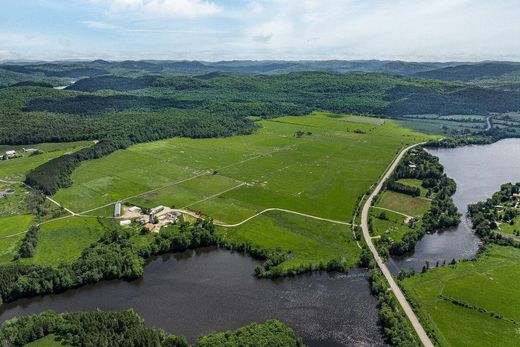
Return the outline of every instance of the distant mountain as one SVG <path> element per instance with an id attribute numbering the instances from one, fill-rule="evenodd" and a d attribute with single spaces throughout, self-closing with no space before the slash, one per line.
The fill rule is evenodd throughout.
<path id="1" fill-rule="evenodd" d="M 478 79 L 489 78 L 497 78 L 503 75 L 520 70 L 520 63 L 498 62 L 487 62 L 485 63 L 468 64 L 446 67 L 428 71 L 423 71 L 415 73 L 414 76 L 423 78 L 453 81 L 467 82 Z"/>

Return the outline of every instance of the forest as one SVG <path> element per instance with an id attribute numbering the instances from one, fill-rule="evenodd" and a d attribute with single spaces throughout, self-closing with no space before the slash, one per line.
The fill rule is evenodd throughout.
<path id="1" fill-rule="evenodd" d="M 100 143 L 76 153 L 52 160 L 28 175 L 26 183 L 50 195 L 70 183 L 69 175 L 80 162 L 100 157 L 133 144 L 180 136 L 196 138 L 229 136 L 252 133 L 257 127 L 253 117 L 270 118 L 289 115 L 304 115 L 316 110 L 344 113 L 395 116 L 406 114 L 482 114 L 520 109 L 520 97 L 516 93 L 491 90 L 456 83 L 370 73 L 297 72 L 277 75 L 241 75 L 218 72 L 212 72 L 204 75 L 192 76 L 165 76 L 147 75 L 135 77 L 104 75 L 81 79 L 66 90 L 56 90 L 35 82 L 0 89 L 0 144 L 23 144 L 85 140 L 95 140 Z M 20 71 L 24 66 L 16 66 L 8 69 Z M 54 77 L 56 72 L 48 72 Z"/>
<path id="2" fill-rule="evenodd" d="M 29 343 L 47 337 L 51 337 L 51 341 L 74 347 L 125 347 L 129 346 L 148 347 L 189 347 L 188 342 L 182 337 L 167 333 L 162 330 L 146 326 L 142 318 L 132 310 L 120 312 L 104 312 L 99 310 L 94 312 L 75 312 L 60 314 L 50 311 L 23 317 L 4 322 L 0 329 L 0 338 L 4 347 L 22 347 Z M 254 346 L 304 347 L 301 339 L 295 335 L 294 331 L 277 320 L 270 320 L 262 324 L 254 323 L 236 330 L 199 337 L 193 346 L 198 347 L 220 346 L 227 347 Z"/>

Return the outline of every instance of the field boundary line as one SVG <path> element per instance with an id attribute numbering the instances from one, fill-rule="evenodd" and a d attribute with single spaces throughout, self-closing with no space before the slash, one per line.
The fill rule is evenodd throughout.
<path id="1" fill-rule="evenodd" d="M 387 208 L 375 206 L 369 206 L 374 209 L 378 209 L 387 211 L 391 212 L 404 216 L 408 218 L 412 218 L 413 216 L 408 215 L 404 213 L 393 210 Z"/>
<path id="2" fill-rule="evenodd" d="M 181 208 L 181 209 L 185 209 L 196 204 L 201 203 L 219 196 L 228 192 L 234 190 L 247 184 L 248 183 L 242 182 L 241 183 L 235 186 L 228 189 L 215 194 L 214 194 L 202 199 L 189 204 Z"/>
<path id="3" fill-rule="evenodd" d="M 292 144 L 287 146 L 281 147 L 265 153 L 258 154 L 250 158 L 245 159 L 225 166 L 218 167 L 213 170 L 207 169 L 200 173 L 196 175 L 159 187 L 128 197 L 125 197 L 113 202 L 102 205 L 82 212 L 76 213 L 76 215 L 81 215 L 85 214 L 104 208 L 114 205 L 118 201 L 120 201 L 132 199 L 171 187 L 203 176 L 210 175 L 215 171 L 221 170 L 238 165 L 242 164 L 246 162 L 260 158 L 267 155 L 281 151 L 287 148 L 295 147 L 296 145 Z"/>
<path id="4" fill-rule="evenodd" d="M 413 148 L 424 144 L 424 142 L 412 145 L 411 145 L 401 150 L 392 162 L 390 166 L 380 179 L 375 188 L 369 196 L 363 207 L 361 218 L 361 223 L 364 239 L 375 260 L 377 265 L 386 279 L 390 287 L 388 288 L 392 291 L 412 325 L 420 340 L 425 347 L 432 347 L 434 346 L 424 328 L 420 322 L 400 288 L 395 281 L 388 268 L 380 256 L 374 244 L 370 235 L 368 224 L 368 218 L 369 210 L 375 197 L 378 195 L 381 190 L 386 179 L 388 179 L 407 152 Z"/>
<path id="5" fill-rule="evenodd" d="M 267 208 L 253 215 L 238 223 L 233 224 L 229 224 L 215 223 L 217 226 L 230 228 L 237 227 L 267 212 L 273 211 L 277 211 L 284 212 L 297 215 L 314 219 L 328 222 L 338 224 L 350 226 L 353 224 L 351 223 L 345 222 L 324 218 L 303 213 L 295 211 L 279 208 Z"/>

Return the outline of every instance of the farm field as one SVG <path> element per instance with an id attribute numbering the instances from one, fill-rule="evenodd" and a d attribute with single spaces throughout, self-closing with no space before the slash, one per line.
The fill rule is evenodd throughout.
<path id="1" fill-rule="evenodd" d="M 4 161 L 0 161 L 0 180 L 15 181 L 22 181 L 25 177 L 25 173 L 34 168 L 46 162 L 51 159 L 61 156 L 66 153 L 76 151 L 92 144 L 90 141 L 79 141 L 81 142 L 59 143 L 45 143 L 34 145 L 28 145 L 28 147 L 40 150 L 43 153 L 39 154 L 22 153 L 22 146 L 0 146 L 0 153 L 9 150 L 16 150 L 18 153 L 23 155 L 23 157 Z"/>
<path id="2" fill-rule="evenodd" d="M 95 218 L 81 217 L 72 217 L 54 221 L 41 225 L 40 230 L 38 243 L 35 254 L 32 258 L 22 260 L 27 263 L 33 263 L 41 265 L 57 265 L 61 262 L 69 262 L 78 258 L 83 250 L 97 241 L 107 228 L 99 221 Z M 108 220 L 103 223 L 110 223 Z"/>
<path id="3" fill-rule="evenodd" d="M 73 186 L 58 191 L 53 198 L 74 212 L 92 216 L 110 217 L 116 200 L 149 208 L 161 205 L 198 211 L 215 219 L 218 224 L 237 224 L 268 208 L 279 208 L 345 223 L 351 221 L 356 201 L 378 179 L 401 148 L 409 144 L 423 141 L 430 137 L 400 127 L 393 121 L 357 116 L 329 116 L 322 112 L 303 117 L 287 117 L 259 121 L 259 130 L 253 135 L 224 138 L 200 139 L 177 138 L 136 145 L 103 158 L 82 163 L 72 176 Z M 292 255 L 278 267 L 283 271 L 326 263 L 334 259 L 344 259 L 349 266 L 353 266 L 360 255 L 350 226 L 277 211 L 269 211 L 235 227 L 218 226 L 216 231 L 232 244 L 247 243 L 263 249 L 280 248 Z M 53 255 L 41 260 L 37 249 L 38 262 L 52 262 Z M 299 137 L 294 134 L 302 132 Z"/>
<path id="4" fill-rule="evenodd" d="M 356 199 L 368 189 L 385 169 L 400 148 L 407 144 L 423 141 L 427 136 L 400 127 L 391 120 L 379 125 L 361 123 L 360 119 L 366 119 L 368 123 L 381 120 L 364 117 L 356 117 L 349 123 L 349 116 L 333 118 L 321 113 L 304 117 L 286 117 L 258 122 L 261 128 L 253 135 L 211 139 L 194 139 L 178 138 L 137 145 L 104 158 L 83 163 L 72 175 L 73 185 L 58 192 L 54 197 L 61 204 L 75 212 L 82 212 L 125 199 L 148 206 L 163 204 L 179 207 L 188 205 L 226 223 L 235 223 L 259 210 L 271 207 L 285 208 L 326 218 L 345 220 L 351 217 Z M 300 138 L 296 138 L 295 133 L 300 130 L 306 133 Z M 201 200 L 216 195 L 213 199 Z"/>
<path id="5" fill-rule="evenodd" d="M 407 195 L 391 191 L 385 191 L 379 200 L 376 206 L 383 208 L 402 213 L 409 216 L 419 216 L 424 214 L 428 209 L 430 204 L 429 200 L 417 197 L 414 197 Z"/>
<path id="6" fill-rule="evenodd" d="M 452 266 L 443 266 L 406 279 L 402 283 L 408 295 L 419 306 L 419 313 L 423 318 L 423 323 L 432 327 L 435 331 L 441 346 L 518 346 L 520 342 L 520 335 L 517 323 L 520 319 L 520 290 L 520 269 L 518 265 L 520 261 L 520 250 L 515 248 L 492 245 L 475 260 L 462 262 Z"/>
<path id="7" fill-rule="evenodd" d="M 352 234 L 351 227 L 346 225 L 340 225 L 277 211 L 272 211 L 259 216 L 240 226 L 232 228 L 217 227 L 218 232 L 230 242 L 234 244 L 246 243 L 264 249 L 274 249 L 279 248 L 284 251 L 290 251 L 291 255 L 289 259 L 283 262 L 278 268 L 282 271 L 297 268 L 305 268 L 322 263 L 326 264 L 333 259 L 345 259 L 349 268 L 356 264 L 360 254 L 360 249 L 356 244 Z"/>

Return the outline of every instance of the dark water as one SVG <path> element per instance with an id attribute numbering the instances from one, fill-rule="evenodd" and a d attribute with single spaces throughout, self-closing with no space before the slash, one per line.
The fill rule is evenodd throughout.
<path id="1" fill-rule="evenodd" d="M 14 303 L 0 306 L 0 322 L 13 317 L 36 313 L 49 309 L 59 312 L 102 309 L 110 312 L 132 308 L 144 318 L 147 324 L 186 337 L 192 342 L 197 336 L 228 329 L 233 329 L 254 322 L 263 322 L 269 319 L 279 319 L 294 329 L 309 346 L 383 346 L 380 329 L 377 325 L 378 315 L 377 302 L 370 294 L 367 274 L 356 269 L 347 274 L 316 274 L 274 281 L 256 279 L 252 276 L 256 262 L 249 257 L 223 250 L 204 249 L 196 251 L 156 258 L 146 266 L 143 278 L 133 282 L 115 281 L 105 282 L 55 295 L 20 300 Z"/>
<path id="2" fill-rule="evenodd" d="M 466 214 L 468 204 L 484 200 L 498 190 L 503 183 L 520 181 L 520 139 L 505 139 L 490 145 L 469 146 L 452 149 L 441 149 L 429 150 L 429 152 L 438 157 L 443 165 L 448 176 L 454 179 L 457 183 L 457 190 L 453 198 L 460 212 Z M 408 256 L 391 259 L 388 265 L 392 272 L 396 273 L 403 268 L 413 268 L 417 271 L 421 270 L 426 261 L 433 265 L 437 262 L 471 258 L 475 255 L 479 244 L 479 238 L 472 232 L 470 222 L 463 217 L 463 222 L 458 226 L 445 231 L 427 235 L 416 245 L 414 253 Z"/>

